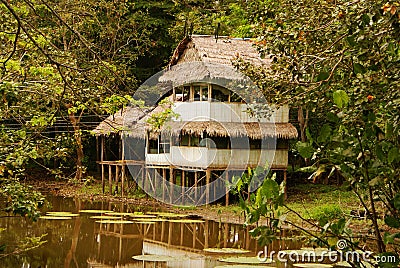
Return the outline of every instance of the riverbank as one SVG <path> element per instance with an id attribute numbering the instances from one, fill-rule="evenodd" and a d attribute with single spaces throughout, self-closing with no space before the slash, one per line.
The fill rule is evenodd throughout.
<path id="1" fill-rule="evenodd" d="M 95 180 L 81 183 L 74 183 L 66 181 L 46 180 L 30 180 L 25 183 L 33 186 L 37 190 L 45 194 L 49 195 L 87 199 L 94 201 L 109 200 L 151 207 L 158 210 L 165 210 L 199 216 L 207 219 L 224 222 L 244 224 L 245 220 L 242 209 L 235 203 L 226 206 L 222 203 L 213 204 L 206 206 L 177 207 L 162 203 L 148 196 L 139 189 L 135 190 L 130 190 L 126 197 L 121 197 L 120 194 L 114 195 L 103 194 L 101 183 Z M 354 211 L 358 211 L 360 208 L 357 198 L 353 192 L 349 191 L 344 187 L 329 185 L 324 185 L 307 183 L 288 188 L 288 198 L 286 201 L 287 206 L 295 212 L 288 213 L 287 220 L 297 224 L 305 228 L 310 228 L 298 216 L 316 221 L 338 217 L 342 214 L 350 215 Z M 368 227 L 357 219 L 354 224 L 362 226 L 368 231 Z"/>

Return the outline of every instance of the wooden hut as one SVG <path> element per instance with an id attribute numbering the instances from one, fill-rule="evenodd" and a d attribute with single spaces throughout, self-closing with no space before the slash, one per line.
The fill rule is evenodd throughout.
<path id="1" fill-rule="evenodd" d="M 232 60 L 239 58 L 252 64 L 268 68 L 269 60 L 262 59 L 250 40 L 222 38 L 216 39 L 210 36 L 191 36 L 182 40 L 176 49 L 166 70 L 157 80 L 164 90 L 160 95 L 169 99 L 169 106 L 155 104 L 145 110 L 133 107 L 128 107 L 103 121 L 93 132 L 99 137 L 99 162 L 101 166 L 103 185 L 105 180 L 105 171 L 109 170 L 110 191 L 113 177 L 117 180 L 121 176 L 124 188 L 125 166 L 138 168 L 134 173 L 135 178 L 147 192 L 152 190 L 156 196 L 158 186 L 162 185 L 158 194 L 158 198 L 174 204 L 180 198 L 183 203 L 203 204 L 218 198 L 217 193 L 226 188 L 226 182 L 240 171 L 268 164 L 270 169 L 282 171 L 285 181 L 288 162 L 288 139 L 297 138 L 297 130 L 289 121 L 289 110 L 288 106 L 274 107 L 269 112 L 269 117 L 255 117 L 249 110 L 250 104 L 262 104 L 257 102 L 258 98 L 251 88 L 246 88 L 247 95 L 237 91 L 230 81 L 243 81 L 247 79 L 232 67 Z M 179 117 L 166 122 L 161 128 L 156 129 L 148 123 L 148 118 L 169 108 Z M 119 142 L 118 159 L 108 159 L 105 148 L 105 139 L 113 136 L 124 137 L 125 142 Z M 177 183 L 182 189 L 177 198 L 174 194 Z M 204 185 L 204 192 L 197 188 Z M 211 188 L 209 182 L 216 182 Z M 145 144 L 138 147 L 133 144 Z"/>

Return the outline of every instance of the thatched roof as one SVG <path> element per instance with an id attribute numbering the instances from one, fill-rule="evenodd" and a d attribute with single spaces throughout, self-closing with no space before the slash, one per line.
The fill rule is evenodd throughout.
<path id="1" fill-rule="evenodd" d="M 216 40 L 214 36 L 202 35 L 193 35 L 183 39 L 176 48 L 170 61 L 168 67 L 185 62 L 193 62 L 198 61 L 206 63 L 211 63 L 225 65 L 231 65 L 232 60 L 239 58 L 256 66 L 269 66 L 271 60 L 261 58 L 260 54 L 254 44 L 250 39 L 220 37 Z"/>
<path id="2" fill-rule="evenodd" d="M 298 134 L 297 130 L 291 123 L 240 123 L 224 122 L 206 121 L 194 121 L 190 122 L 167 122 L 164 126 L 161 132 L 177 136 L 182 134 L 186 134 L 198 136 L 202 136 L 205 132 L 208 136 L 215 137 L 248 137 L 254 139 L 270 138 L 271 137 L 275 138 L 290 139 L 297 138 Z"/>
<path id="3" fill-rule="evenodd" d="M 237 59 L 241 59 L 254 65 L 268 67 L 271 61 L 261 58 L 260 54 L 252 42 L 248 39 L 242 39 L 236 38 L 232 39 L 225 37 L 219 37 L 218 40 L 211 36 L 197 36 L 195 35 L 182 40 L 175 50 L 167 68 L 163 74 L 158 80 L 163 83 L 170 82 L 176 85 L 180 85 L 195 82 L 214 81 L 219 79 L 240 81 L 249 79 L 233 67 L 232 62 Z"/>
<path id="4" fill-rule="evenodd" d="M 91 132 L 97 136 L 102 135 L 109 135 L 115 133 L 119 133 L 124 130 L 131 129 L 135 125 L 139 126 L 137 123 L 146 116 L 147 110 L 140 108 L 128 106 L 123 109 L 119 110 L 118 112 L 113 115 L 111 115 L 101 122 L 93 131 Z M 143 124 L 141 127 L 144 128 Z"/>

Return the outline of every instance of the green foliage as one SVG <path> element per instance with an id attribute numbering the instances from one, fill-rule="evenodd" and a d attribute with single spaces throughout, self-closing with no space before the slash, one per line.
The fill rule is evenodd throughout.
<path id="1" fill-rule="evenodd" d="M 39 209 L 45 204 L 45 197 L 41 194 L 33 190 L 32 186 L 27 186 L 22 184 L 17 180 L 3 179 L 2 178 L 0 182 L 2 187 L 0 193 L 6 200 L 5 208 L 1 209 L 6 212 L 15 214 L 27 217 L 33 220 L 37 220 L 40 215 Z"/>
<path id="2" fill-rule="evenodd" d="M 322 226 L 333 220 L 343 217 L 343 212 L 341 208 L 337 205 L 327 204 L 326 205 L 322 205 L 315 208 L 309 213 L 310 215 L 310 219 L 318 221 L 319 225 Z"/>

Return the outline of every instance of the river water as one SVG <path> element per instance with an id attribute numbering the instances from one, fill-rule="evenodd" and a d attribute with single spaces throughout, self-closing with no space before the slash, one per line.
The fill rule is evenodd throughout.
<path id="1" fill-rule="evenodd" d="M 6 254 L 14 252 L 17 248 L 26 238 L 43 236 L 41 241 L 47 241 L 39 247 L 17 254 L 16 253 L 0 257 L 0 268 L 51 268 L 55 267 L 104 268 L 119 267 L 123 268 L 146 267 L 181 267 L 210 268 L 224 264 L 218 261 L 222 254 L 214 254 L 203 251 L 204 248 L 239 248 L 251 250 L 247 256 L 255 256 L 261 249 L 249 233 L 250 228 L 246 228 L 241 225 L 207 220 L 199 221 L 194 223 L 161 221 L 150 224 L 142 223 L 117 224 L 113 223 L 99 223 L 92 218 L 93 214 L 80 213 L 80 215 L 68 220 L 50 220 L 40 219 L 36 222 L 32 222 L 21 217 L 0 217 L 0 228 L 6 229 L 0 233 L 0 244 L 6 244 Z M 66 211 L 76 213 L 84 209 L 102 209 L 123 212 L 151 211 L 155 208 L 141 207 L 124 203 L 107 201 L 99 202 L 85 201 L 78 199 L 55 197 L 48 197 L 52 207 L 46 210 L 57 211 Z M 135 261 L 131 256 L 148 254 L 176 256 L 176 260 L 164 262 L 146 261 Z M 274 242 L 268 250 L 275 250 L 299 247 L 298 243 L 291 240 L 283 239 Z"/>

